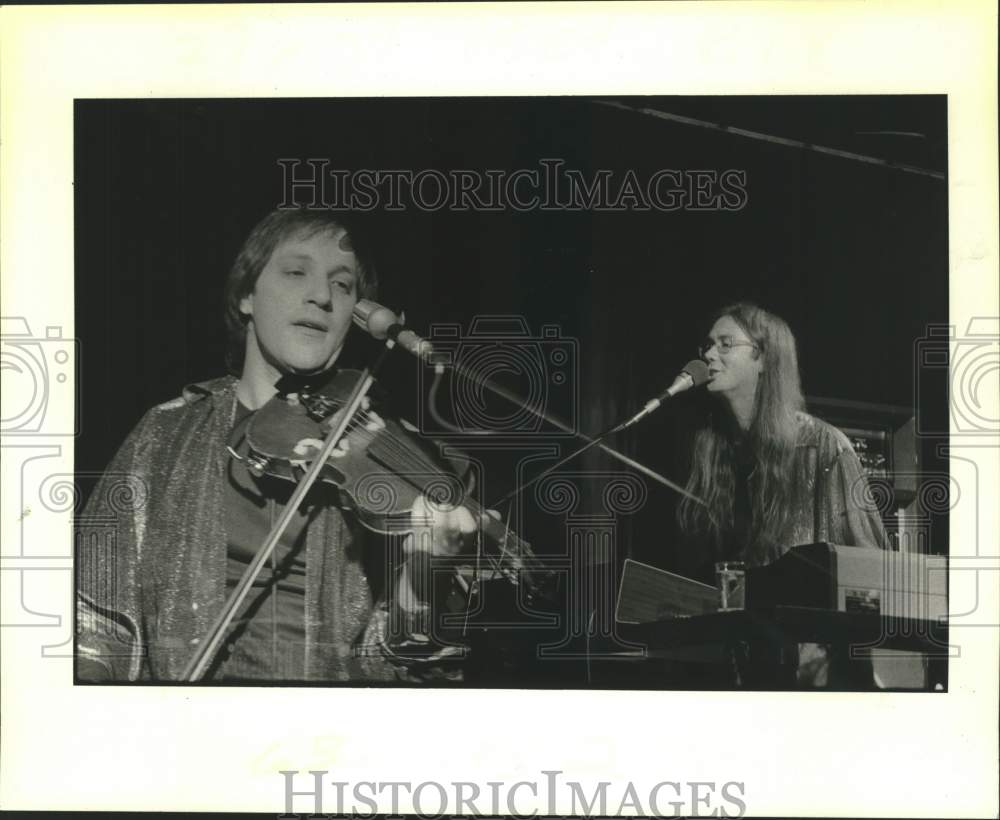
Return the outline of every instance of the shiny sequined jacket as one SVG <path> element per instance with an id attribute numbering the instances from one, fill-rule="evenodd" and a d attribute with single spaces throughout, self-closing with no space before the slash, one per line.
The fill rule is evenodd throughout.
<path id="1" fill-rule="evenodd" d="M 796 448 L 790 467 L 794 474 L 794 497 L 786 501 L 790 509 L 790 515 L 776 544 L 746 544 L 748 532 L 743 530 L 725 534 L 726 544 L 720 547 L 705 536 L 690 536 L 679 557 L 681 572 L 714 583 L 713 561 L 738 557 L 752 566 L 772 563 L 794 546 L 822 542 L 848 546 L 887 547 L 887 538 L 879 513 L 860 462 L 847 437 L 838 429 L 806 413 L 798 413 Z"/>
<path id="2" fill-rule="evenodd" d="M 123 680 L 176 680 L 226 600 L 227 541 L 223 505 L 227 440 L 234 420 L 237 379 L 228 377 L 185 388 L 183 397 L 150 410 L 123 444 L 77 520 L 77 671 L 80 678 Z M 361 533 L 338 509 L 328 508 L 310 525 L 306 542 L 307 579 L 305 595 L 305 676 L 308 680 L 370 682 L 402 677 L 377 649 L 378 639 L 358 641 L 379 631 L 384 610 L 374 609 L 371 591 L 361 559 Z M 370 648 L 359 653 L 359 642 Z"/>
<path id="3" fill-rule="evenodd" d="M 771 563 L 793 546 L 823 541 L 850 546 L 886 547 L 886 534 L 859 459 L 846 436 L 838 429 L 805 413 L 798 413 L 799 430 L 793 467 L 796 473 L 800 504 L 796 506 L 780 544 L 764 553 L 763 563 Z"/>

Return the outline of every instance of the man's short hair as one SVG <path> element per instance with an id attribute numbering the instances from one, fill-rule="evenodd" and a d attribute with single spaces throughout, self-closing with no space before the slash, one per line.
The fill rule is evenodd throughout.
<path id="1" fill-rule="evenodd" d="M 227 336 L 226 364 L 233 375 L 239 375 L 243 366 L 245 351 L 246 327 L 249 317 L 240 311 L 240 301 L 253 292 L 257 281 L 277 246 L 291 237 L 307 238 L 320 233 L 345 232 L 344 247 L 353 251 L 358 261 L 358 298 L 374 298 L 377 291 L 377 275 L 373 264 L 359 241 L 356 226 L 350 216 L 328 210 L 298 208 L 294 209 L 276 209 L 261 220 L 253 229 L 245 241 L 228 275 L 225 288 L 224 305 Z"/>

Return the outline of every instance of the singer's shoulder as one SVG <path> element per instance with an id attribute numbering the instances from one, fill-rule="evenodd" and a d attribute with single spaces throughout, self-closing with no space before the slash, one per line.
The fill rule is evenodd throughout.
<path id="1" fill-rule="evenodd" d="M 198 405 L 202 406 L 211 405 L 220 400 L 230 400 L 235 393 L 238 380 L 232 376 L 225 376 L 187 385 L 182 390 L 180 396 L 155 406 L 151 412 L 158 414 L 168 414 Z"/>
<path id="2" fill-rule="evenodd" d="M 178 397 L 154 406 L 147 410 L 132 429 L 119 451 L 118 458 L 146 460 L 150 464 L 158 464 L 159 454 L 170 451 L 177 441 L 177 436 L 183 436 L 186 432 L 205 429 L 204 423 L 213 416 L 223 419 L 227 416 L 214 416 L 218 411 L 225 412 L 233 409 L 238 380 L 230 376 L 187 385 Z"/>
<path id="3" fill-rule="evenodd" d="M 805 412 L 800 411 L 796 415 L 798 427 L 797 446 L 815 447 L 822 458 L 827 459 L 835 458 L 843 451 L 853 449 L 847 436 L 840 430 L 832 425 Z"/>

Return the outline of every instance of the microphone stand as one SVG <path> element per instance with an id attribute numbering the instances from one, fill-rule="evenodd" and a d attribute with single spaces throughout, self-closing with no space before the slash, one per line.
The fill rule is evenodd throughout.
<path id="1" fill-rule="evenodd" d="M 561 466 L 567 463 L 591 448 L 598 446 L 615 455 L 625 462 L 631 464 L 644 471 L 647 469 L 614 450 L 604 447 L 601 442 L 607 437 L 623 430 L 632 425 L 651 410 L 644 410 L 625 421 L 618 423 L 594 438 L 580 436 L 588 440 L 585 444 L 540 472 L 522 485 L 516 487 L 489 506 L 494 507 L 503 503 L 517 494 L 529 488 Z M 659 478 L 665 483 L 697 501 L 702 501 L 686 490 L 677 486 L 650 470 L 648 472 Z"/>
<path id="2" fill-rule="evenodd" d="M 667 487 L 703 505 L 705 501 L 661 475 L 603 443 L 600 439 L 636 422 L 645 415 L 656 409 L 669 392 L 648 403 L 641 412 L 624 424 L 610 430 L 595 440 L 580 432 L 571 428 L 559 419 L 538 408 L 530 406 L 518 396 L 485 378 L 472 374 L 456 362 L 451 362 L 449 366 L 457 373 L 474 384 L 479 384 L 518 407 L 525 409 L 536 417 L 569 434 L 588 442 L 588 446 L 577 451 L 574 456 L 591 446 L 597 446 L 607 454 Z M 438 417 L 433 406 L 433 396 L 445 364 L 433 361 L 433 345 L 405 328 L 405 319 L 387 308 L 369 300 L 359 300 L 354 310 L 353 323 L 377 339 L 391 339 L 412 354 L 419 360 L 434 365 L 435 379 L 430 401 L 430 412 L 446 427 L 457 429 Z"/>
<path id="3" fill-rule="evenodd" d="M 457 362 L 453 362 L 448 366 L 456 373 L 473 383 L 482 385 L 496 395 L 517 406 L 525 409 L 537 418 L 543 420 L 564 432 L 584 440 L 586 444 L 544 471 L 518 490 L 526 488 L 558 467 L 592 447 L 596 446 L 605 453 L 672 490 L 704 506 L 704 500 L 651 469 L 604 443 L 603 439 L 632 425 L 658 406 L 650 408 L 651 402 L 641 411 L 626 421 L 616 425 L 594 438 L 572 428 L 563 421 L 540 408 L 532 407 L 524 400 L 505 388 L 481 376 L 473 374 Z M 442 373 L 444 365 L 440 363 L 433 363 L 437 373 Z M 506 500 L 514 493 L 509 493 L 496 503 Z M 423 361 L 428 361 L 426 356 L 419 356 Z"/>

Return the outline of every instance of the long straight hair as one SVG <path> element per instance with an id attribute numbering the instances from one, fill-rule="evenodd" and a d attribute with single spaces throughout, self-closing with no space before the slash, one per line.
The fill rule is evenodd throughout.
<path id="1" fill-rule="evenodd" d="M 754 466 L 749 483 L 751 522 L 744 559 L 753 564 L 766 562 L 778 547 L 793 510 L 800 501 L 800 482 L 792 469 L 800 413 L 804 408 L 795 338 L 784 320 L 750 303 L 736 303 L 721 309 L 714 318 L 729 317 L 738 324 L 757 346 L 757 353 L 763 360 L 755 394 L 752 419 L 747 435 Z M 687 485 L 688 490 L 705 501 L 704 506 L 685 497 L 677 509 L 681 531 L 692 536 L 709 537 L 719 555 L 735 534 L 736 464 L 738 427 L 727 408 L 715 408 L 708 418 L 708 423 L 694 434 L 692 468 Z"/>

